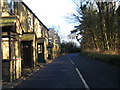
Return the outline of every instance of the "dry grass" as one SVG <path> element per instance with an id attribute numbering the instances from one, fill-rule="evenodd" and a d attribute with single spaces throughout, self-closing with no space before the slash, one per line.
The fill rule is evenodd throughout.
<path id="1" fill-rule="evenodd" d="M 94 52 L 83 52 L 80 54 L 87 56 L 96 60 L 103 61 L 101 62 L 107 63 L 113 65 L 120 66 L 120 55 L 116 55 L 112 53 L 113 54 L 107 53 L 100 53 L 96 52 L 98 53 Z"/>

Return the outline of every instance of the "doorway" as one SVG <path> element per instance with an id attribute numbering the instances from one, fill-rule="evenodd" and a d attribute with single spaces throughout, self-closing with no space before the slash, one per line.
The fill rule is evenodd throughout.
<path id="1" fill-rule="evenodd" d="M 39 43 L 37 46 L 38 50 L 38 63 L 45 63 L 44 56 L 44 44 L 42 43 L 43 44 Z"/>
<path id="2" fill-rule="evenodd" d="M 33 56 L 32 53 L 33 55 L 32 51 L 33 53 L 32 49 L 33 51 L 32 47 L 33 49 L 32 45 L 32 41 L 22 41 L 22 60 L 23 58 L 22 62 L 23 68 L 31 68 L 32 66 L 32 60 Z"/>

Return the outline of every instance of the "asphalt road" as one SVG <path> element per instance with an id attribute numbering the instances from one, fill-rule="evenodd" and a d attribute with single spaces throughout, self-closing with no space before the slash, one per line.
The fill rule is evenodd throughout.
<path id="1" fill-rule="evenodd" d="M 73 54 L 65 55 L 61 56 L 56 59 L 51 63 L 47 65 L 43 68 L 38 71 L 37 73 L 33 74 L 33 75 L 18 86 L 15 88 L 81 88 L 87 90 L 89 90 L 95 88 L 119 88 L 119 71 L 120 69 L 118 67 L 106 64 L 103 63 L 95 60 L 90 59 L 86 57 L 81 56 L 77 53 L 78 54 Z"/>

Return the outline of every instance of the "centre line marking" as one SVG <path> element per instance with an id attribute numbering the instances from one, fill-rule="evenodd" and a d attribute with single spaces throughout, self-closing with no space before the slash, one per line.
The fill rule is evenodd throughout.
<path id="1" fill-rule="evenodd" d="M 74 66 L 74 63 L 71 59 L 71 62 Z"/>
<path id="2" fill-rule="evenodd" d="M 69 59 L 70 60 L 71 60 L 71 62 L 74 66 L 74 63 L 71 59 L 72 58 L 68 57 Z"/>
<path id="3" fill-rule="evenodd" d="M 90 90 L 89 86 L 87 84 L 82 75 L 78 69 L 77 67 L 76 70 L 78 72 L 79 76 L 81 79 L 86 89 L 86 90 Z"/>

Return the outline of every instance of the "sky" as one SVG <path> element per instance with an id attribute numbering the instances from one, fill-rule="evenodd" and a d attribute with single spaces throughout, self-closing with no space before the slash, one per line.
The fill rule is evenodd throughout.
<path id="1" fill-rule="evenodd" d="M 75 29 L 74 28 L 75 23 L 74 25 L 74 23 L 70 23 L 69 20 L 68 21 L 65 17 L 70 15 L 67 14 L 72 13 L 73 13 L 75 9 L 75 5 L 72 0 L 23 0 L 26 4 L 37 16 L 45 25 L 46 26 L 49 28 L 53 26 L 56 26 L 58 30 L 57 30 L 59 35 L 60 35 L 62 40 L 68 41 L 67 39 L 67 35 L 69 35 L 71 30 Z"/>

